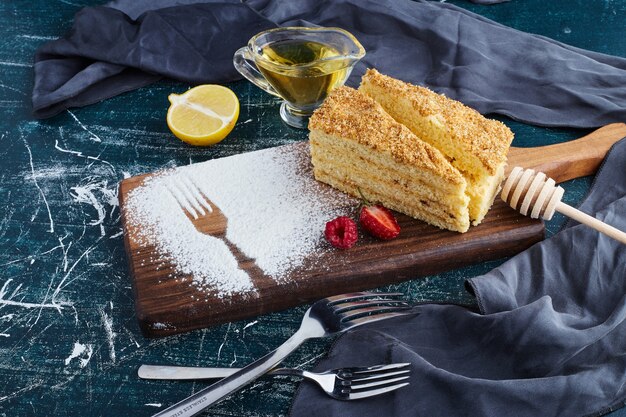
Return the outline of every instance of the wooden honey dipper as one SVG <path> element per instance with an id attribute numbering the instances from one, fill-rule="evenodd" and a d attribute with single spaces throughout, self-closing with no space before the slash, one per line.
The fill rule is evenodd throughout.
<path id="1" fill-rule="evenodd" d="M 566 204 L 561 201 L 564 194 L 564 189 L 556 184 L 554 180 L 547 177 L 544 173 L 519 167 L 515 167 L 511 172 L 504 183 L 500 197 L 513 208 L 522 214 L 534 218 L 542 218 L 549 221 L 556 211 L 597 230 L 621 242 L 626 244 L 626 233 L 615 228 Z"/>

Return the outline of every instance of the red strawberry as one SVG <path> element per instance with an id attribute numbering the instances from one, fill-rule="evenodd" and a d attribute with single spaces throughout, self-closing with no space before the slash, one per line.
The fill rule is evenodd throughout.
<path id="1" fill-rule="evenodd" d="M 382 240 L 389 240 L 397 237 L 400 232 L 400 228 L 393 214 L 386 208 L 380 205 L 372 205 L 364 198 L 362 192 L 361 194 L 363 201 L 359 217 L 359 221 L 362 227 L 370 234 Z"/>
<path id="2" fill-rule="evenodd" d="M 353 220 L 345 216 L 341 216 L 326 223 L 325 231 L 324 234 L 329 243 L 333 246 L 340 249 L 347 249 L 353 246 L 358 238 L 357 225 Z"/>

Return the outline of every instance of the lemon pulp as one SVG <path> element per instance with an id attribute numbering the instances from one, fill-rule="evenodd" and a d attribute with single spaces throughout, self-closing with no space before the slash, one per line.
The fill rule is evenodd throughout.
<path id="1" fill-rule="evenodd" d="M 239 116 L 239 102 L 236 95 L 228 88 L 218 85 L 202 85 L 193 88 L 182 94 L 170 94 L 168 98 L 171 103 L 167 115 L 167 124 L 174 135 L 185 142 L 197 146 L 204 146 L 216 144 L 222 140 L 232 131 Z"/>

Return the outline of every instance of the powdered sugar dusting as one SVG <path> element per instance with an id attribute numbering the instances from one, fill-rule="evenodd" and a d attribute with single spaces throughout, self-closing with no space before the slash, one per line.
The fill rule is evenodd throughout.
<path id="1" fill-rule="evenodd" d="M 266 275 L 279 282 L 290 279 L 289 273 L 326 250 L 327 245 L 323 241 L 323 231 L 326 222 L 339 215 L 346 215 L 355 205 L 355 200 L 315 181 L 311 171 L 308 146 L 287 146 L 243 154 L 179 168 L 154 176 L 129 194 L 126 207 L 128 222 L 135 226 L 140 238 L 156 246 L 159 254 L 180 272 L 191 275 L 196 286 L 221 297 L 256 291 L 249 275 L 242 269 L 222 238 L 200 233 L 186 216 L 178 201 L 193 193 L 196 186 L 227 219 L 226 238 L 254 262 Z M 210 216 L 211 205 L 198 206 L 190 203 L 200 216 L 201 207 Z"/>
<path id="2" fill-rule="evenodd" d="M 167 182 L 172 173 L 167 173 L 153 178 L 132 192 L 129 196 L 126 209 L 129 222 L 137 226 L 135 238 L 147 244 L 154 244 L 162 257 L 162 261 L 172 263 L 180 274 L 193 276 L 192 283 L 201 288 L 210 289 L 217 293 L 225 296 L 254 291 L 253 285 L 247 273 L 239 268 L 236 259 L 222 240 L 199 232 L 186 216 L 174 196 L 168 191 Z"/>

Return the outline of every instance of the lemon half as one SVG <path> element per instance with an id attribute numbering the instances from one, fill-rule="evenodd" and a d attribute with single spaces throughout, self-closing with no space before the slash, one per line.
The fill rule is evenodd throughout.
<path id="1" fill-rule="evenodd" d="M 221 141 L 232 131 L 239 116 L 239 101 L 236 95 L 228 88 L 218 85 L 199 85 L 180 95 L 171 93 L 168 97 L 171 104 L 167 113 L 167 124 L 174 135 L 186 143 L 197 146 L 206 146 L 215 144 Z"/>

